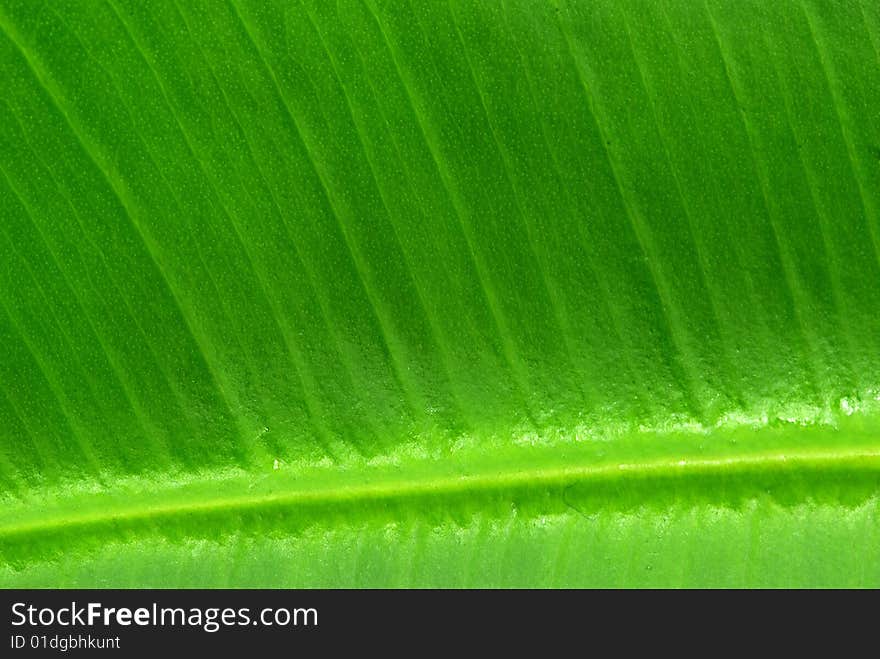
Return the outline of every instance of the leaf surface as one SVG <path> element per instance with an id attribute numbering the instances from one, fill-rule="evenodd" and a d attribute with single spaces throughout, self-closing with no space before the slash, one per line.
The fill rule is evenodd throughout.
<path id="1" fill-rule="evenodd" d="M 296 0 L 0 0 L 0 584 L 8 586 L 880 586 L 880 6 L 867 0 L 504 0 L 500 1 Z"/>

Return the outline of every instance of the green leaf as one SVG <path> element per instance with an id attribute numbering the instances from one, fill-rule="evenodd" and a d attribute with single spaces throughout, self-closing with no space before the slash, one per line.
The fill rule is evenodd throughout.
<path id="1" fill-rule="evenodd" d="M 0 0 L 0 586 L 880 586 L 880 4 L 867 0 L 457 0 L 421 2 L 398 0 Z"/>

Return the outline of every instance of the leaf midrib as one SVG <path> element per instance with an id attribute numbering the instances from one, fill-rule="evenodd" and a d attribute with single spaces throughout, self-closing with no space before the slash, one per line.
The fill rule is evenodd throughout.
<path id="1" fill-rule="evenodd" d="M 880 444 L 828 450 L 775 451 L 731 456 L 700 457 L 693 455 L 639 462 L 564 464 L 519 468 L 485 463 L 478 473 L 465 473 L 460 469 L 442 472 L 425 463 L 422 475 L 415 469 L 366 468 L 330 477 L 308 477 L 280 472 L 217 479 L 204 478 L 185 485 L 158 486 L 138 492 L 81 493 L 49 505 L 32 502 L 8 507 L 0 523 L 0 542 L 14 544 L 39 535 L 82 531 L 108 524 L 118 527 L 145 522 L 166 520 L 190 515 L 256 512 L 281 507 L 289 510 L 324 505 L 354 509 L 371 504 L 396 501 L 402 502 L 510 493 L 525 497 L 582 485 L 618 484 L 622 486 L 645 478 L 676 479 L 687 489 L 700 476 L 702 482 L 721 482 L 721 478 L 771 472 L 778 475 L 802 473 L 816 479 L 836 468 L 880 476 Z M 724 504 L 724 488 L 718 490 L 718 504 Z M 761 486 L 756 480 L 754 496 L 761 494 Z"/>

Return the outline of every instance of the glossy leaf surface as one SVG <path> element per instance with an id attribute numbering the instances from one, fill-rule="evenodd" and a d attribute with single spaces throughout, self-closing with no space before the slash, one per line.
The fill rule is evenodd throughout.
<path id="1" fill-rule="evenodd" d="M 499 1 L 297 0 L 0 0 L 0 585 L 16 586 L 880 586 L 880 4 L 866 0 L 503 0 Z"/>

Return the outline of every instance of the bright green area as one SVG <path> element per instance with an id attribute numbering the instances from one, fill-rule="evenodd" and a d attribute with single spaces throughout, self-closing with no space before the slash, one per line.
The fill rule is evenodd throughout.
<path id="1" fill-rule="evenodd" d="M 880 586 L 880 4 L 866 0 L 440 0 L 303 0 L 0 0 L 0 586 Z"/>

